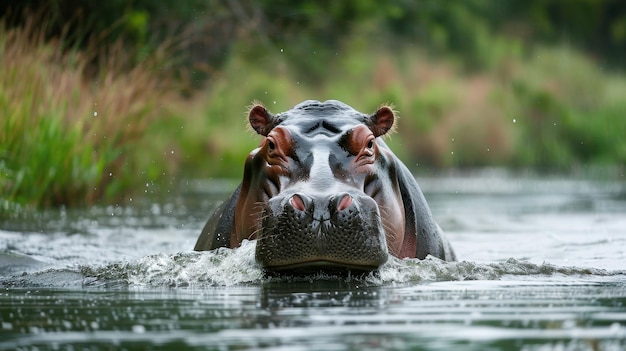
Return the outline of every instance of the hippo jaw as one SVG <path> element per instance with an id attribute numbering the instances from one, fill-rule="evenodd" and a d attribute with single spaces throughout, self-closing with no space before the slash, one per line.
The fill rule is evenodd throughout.
<path id="1" fill-rule="evenodd" d="M 377 205 L 371 197 L 346 194 L 312 198 L 302 194 L 294 194 L 272 198 L 265 207 L 260 231 L 257 236 L 256 259 L 266 270 L 276 272 L 306 272 L 322 270 L 327 271 L 356 271 L 365 272 L 374 270 L 387 261 L 388 251 Z"/>

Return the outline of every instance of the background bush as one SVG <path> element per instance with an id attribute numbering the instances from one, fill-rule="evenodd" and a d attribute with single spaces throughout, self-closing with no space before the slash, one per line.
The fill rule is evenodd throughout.
<path id="1" fill-rule="evenodd" d="M 4 210 L 18 204 L 33 206 L 93 204 L 102 201 L 128 201 L 134 194 L 174 186 L 185 177 L 240 177 L 244 157 L 261 139 L 246 129 L 246 107 L 254 100 L 262 101 L 274 112 L 284 111 L 304 99 L 339 99 L 367 113 L 383 103 L 392 103 L 400 113 L 399 128 L 389 141 L 404 161 L 416 171 L 492 166 L 568 171 L 588 166 L 616 166 L 620 175 L 626 163 L 626 117 L 626 80 L 623 74 L 626 43 L 626 2 L 607 0 L 574 0 L 570 1 L 516 0 L 388 1 L 271 1 L 267 0 L 183 1 L 115 0 L 102 2 L 78 0 L 28 0 L 0 4 L 2 22 L 0 33 L 0 188 Z"/>

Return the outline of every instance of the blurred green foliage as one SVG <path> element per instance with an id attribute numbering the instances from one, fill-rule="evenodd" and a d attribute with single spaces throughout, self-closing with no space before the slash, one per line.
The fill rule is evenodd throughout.
<path id="1" fill-rule="evenodd" d="M 173 184 L 183 177 L 240 177 L 245 155 L 258 144 L 260 137 L 246 130 L 246 107 L 254 100 L 262 100 L 271 111 L 280 112 L 305 99 L 340 99 L 364 112 L 373 111 L 382 103 L 392 103 L 399 112 L 398 129 L 388 142 L 413 170 L 459 167 L 504 166 L 566 171 L 585 165 L 626 165 L 626 117 L 626 79 L 623 72 L 626 46 L 626 2 L 618 0 L 447 0 L 342 1 L 230 0 L 219 1 L 85 0 L 25 0 L 0 4 L 0 64 L 0 173 L 1 207 L 12 202 L 36 206 L 85 204 L 116 200 L 155 184 Z"/>
<path id="2" fill-rule="evenodd" d="M 458 54 L 469 68 L 481 68 L 493 61 L 492 40 L 502 35 L 529 43 L 553 44 L 565 41 L 594 54 L 597 59 L 622 67 L 626 56 L 626 2 L 619 0 L 417 0 L 396 0 L 383 2 L 372 0 L 334 1 L 330 0 L 235 0 L 215 1 L 193 0 L 186 1 L 118 0 L 103 1 L 87 0 L 22 0 L 0 4 L 0 11 L 15 25 L 22 24 L 33 11 L 44 11 L 48 17 L 49 35 L 57 35 L 65 31 L 71 32 L 68 43 L 84 47 L 95 35 L 103 40 L 102 45 L 122 39 L 139 52 L 154 50 L 165 40 L 172 37 L 183 38 L 180 49 L 188 61 L 197 67 L 208 64 L 213 69 L 219 68 L 238 37 L 245 32 L 255 37 L 248 51 L 251 57 L 256 57 L 258 50 L 284 48 L 290 63 L 299 65 L 306 79 L 323 79 L 325 75 L 325 63 L 341 50 L 344 40 L 363 26 L 369 26 L 378 34 L 390 34 L 397 44 L 427 47 L 432 51 L 448 55 L 452 53 Z"/>
<path id="3" fill-rule="evenodd" d="M 536 50 L 533 57 L 523 62 L 525 74 L 518 76 L 510 82 L 512 95 L 515 99 L 512 109 L 524 128 L 523 132 L 526 143 L 515 160 L 521 165 L 548 168 L 567 169 L 572 166 L 590 164 L 626 164 L 625 144 L 621 136 L 626 129 L 626 119 L 621 111 L 626 111 L 626 80 L 624 76 L 605 71 L 583 56 L 566 48 L 556 48 Z"/>

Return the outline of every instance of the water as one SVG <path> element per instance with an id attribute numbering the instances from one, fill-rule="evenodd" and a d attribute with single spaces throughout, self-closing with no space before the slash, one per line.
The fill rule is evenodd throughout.
<path id="1" fill-rule="evenodd" d="M 233 184 L 187 183 L 179 194 L 162 199 L 135 200 L 132 206 L 44 212 L 25 219 L 2 222 L 0 228 L 0 349 L 185 349 L 230 350 L 239 349 L 320 350 L 626 350 L 626 182 L 511 177 L 501 173 L 484 173 L 472 176 L 418 179 L 435 215 L 454 246 L 460 261 L 449 263 L 430 258 L 424 261 L 391 259 L 379 272 L 362 277 L 266 277 L 253 260 L 254 242 L 246 242 L 240 249 L 200 253 L 190 251 L 208 215 Z"/>

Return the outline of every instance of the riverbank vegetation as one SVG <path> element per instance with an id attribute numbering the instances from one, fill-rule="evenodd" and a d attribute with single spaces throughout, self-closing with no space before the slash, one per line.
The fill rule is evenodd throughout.
<path id="1" fill-rule="evenodd" d="M 415 172 L 493 166 L 569 172 L 587 166 L 608 166 L 623 170 L 626 164 L 626 81 L 620 42 L 626 47 L 626 8 L 611 1 L 579 2 L 588 8 L 585 18 L 563 20 L 552 15 L 565 10 L 551 3 L 512 1 L 504 5 L 482 1 L 451 1 L 443 8 L 430 1 L 419 1 L 422 7 L 397 4 L 380 9 L 376 2 L 354 1 L 324 9 L 311 0 L 290 4 L 234 2 L 216 5 L 192 1 L 182 5 L 167 1 L 158 6 L 140 0 L 130 5 L 82 5 L 84 17 L 75 20 L 70 0 L 58 1 L 36 13 L 6 8 L 0 31 L 0 212 L 14 212 L 21 207 L 70 206 L 129 200 L 138 193 L 169 189 L 184 179 L 203 177 L 240 177 L 245 156 L 260 140 L 246 128 L 245 109 L 255 99 L 263 102 L 271 111 L 280 112 L 305 99 L 339 99 L 366 113 L 382 103 L 392 103 L 400 113 L 399 128 L 388 142 Z M 602 33 L 609 33 L 603 44 L 592 40 Z M 41 7 L 38 1 L 25 1 L 26 6 Z"/>
<path id="2" fill-rule="evenodd" d="M 109 46 L 108 53 L 99 55 L 95 63 L 90 62 L 89 52 L 72 50 L 64 51 L 59 43 L 45 40 L 44 33 L 31 23 L 24 27 L 0 31 L 0 112 L 2 116 L 0 134 L 0 187 L 5 201 L 38 206 L 88 204 L 123 193 L 140 183 L 153 181 L 166 165 L 146 161 L 138 150 L 146 149 L 148 129 L 157 119 L 166 115 L 160 103 L 176 92 L 154 74 L 148 61 L 125 70 L 123 47 Z M 98 73 L 88 73 L 91 64 L 98 64 Z"/>

